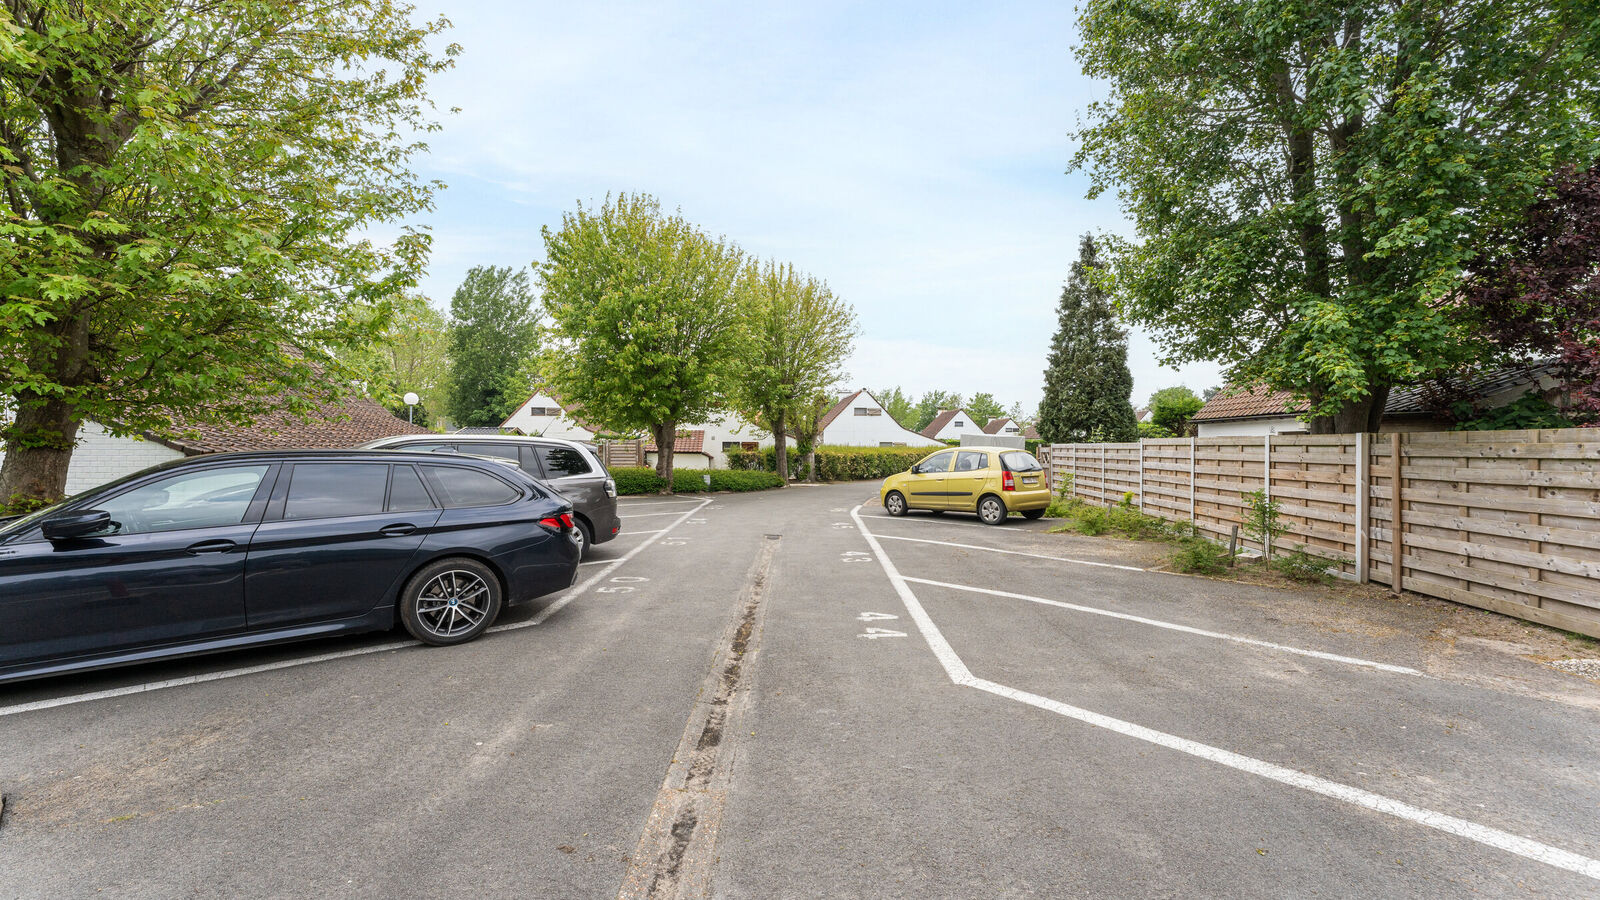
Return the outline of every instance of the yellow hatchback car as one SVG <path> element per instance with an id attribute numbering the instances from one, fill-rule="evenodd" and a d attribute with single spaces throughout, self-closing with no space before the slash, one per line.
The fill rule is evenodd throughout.
<path id="1" fill-rule="evenodd" d="M 932 453 L 905 472 L 886 477 L 880 490 L 880 499 L 891 516 L 903 516 L 911 509 L 975 512 L 985 524 L 1000 525 L 1013 510 L 1029 520 L 1041 518 L 1052 500 L 1048 479 L 1040 463 L 1028 452 L 1002 447 L 959 447 Z"/>

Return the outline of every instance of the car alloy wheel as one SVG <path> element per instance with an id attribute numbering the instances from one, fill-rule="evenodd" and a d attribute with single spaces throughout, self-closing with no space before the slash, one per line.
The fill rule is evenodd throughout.
<path id="1" fill-rule="evenodd" d="M 575 525 L 575 538 L 579 548 L 580 559 L 587 555 L 592 544 L 592 539 L 589 527 L 585 523 L 582 519 L 574 517 Z"/>
<path id="2" fill-rule="evenodd" d="M 1007 511 L 1003 502 L 996 497 L 988 496 L 980 501 L 978 509 L 979 517 L 984 524 L 991 525 L 999 525 L 1007 518 Z"/>
<path id="3" fill-rule="evenodd" d="M 907 506 L 904 498 L 898 491 L 893 491 L 888 494 L 884 501 L 884 505 L 887 512 L 892 516 L 904 516 L 907 511 Z"/>
<path id="4" fill-rule="evenodd" d="M 498 578 L 483 564 L 469 558 L 438 561 L 417 573 L 406 587 L 401 597 L 400 612 L 403 625 L 412 636 L 429 645 L 445 645 L 462 643 L 477 637 L 493 623 L 502 605 L 502 591 Z"/>

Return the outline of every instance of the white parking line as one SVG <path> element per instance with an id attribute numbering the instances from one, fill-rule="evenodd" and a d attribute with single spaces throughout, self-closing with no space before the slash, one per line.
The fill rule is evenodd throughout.
<path id="1" fill-rule="evenodd" d="M 676 515 L 680 514 L 674 511 L 667 512 L 647 513 L 625 514 L 619 514 L 617 518 L 653 517 Z"/>
<path id="2" fill-rule="evenodd" d="M 886 535 L 876 536 L 885 539 L 929 544 L 1036 558 L 1073 564 L 1138 572 L 1152 572 L 1156 574 L 1181 574 L 1183 573 L 1157 572 L 1141 567 L 1053 556 L 1042 554 L 934 540 Z"/>
<path id="3" fill-rule="evenodd" d="M 1020 600 L 1138 623 L 1168 630 L 1217 639 L 1330 661 L 1348 664 L 1396 674 L 1426 677 L 1421 671 L 1408 667 L 1289 646 L 1242 636 L 1205 630 L 1188 626 L 1105 609 L 1005 591 L 955 584 L 905 576 L 905 581 L 950 589 Z"/>
<path id="4" fill-rule="evenodd" d="M 1510 833 L 1409 804 L 1388 797 L 1131 723 L 975 677 L 937 628 L 873 534 L 867 530 L 857 507 L 851 514 L 910 615 L 952 682 L 1039 708 L 1081 722 L 1251 774 L 1428 827 L 1600 881 L 1600 861 Z"/>
<path id="5" fill-rule="evenodd" d="M 998 534 L 1003 532 L 995 529 L 1003 529 L 1019 524 L 1028 520 L 1019 520 L 1003 526 L 992 526 L 974 522 L 954 521 L 946 518 L 911 515 L 897 517 L 888 515 L 870 514 L 861 518 L 903 523 L 919 523 L 958 527 L 979 528 L 986 529 Z M 1038 533 L 1031 529 L 1022 529 L 1032 533 Z"/>
<path id="6" fill-rule="evenodd" d="M 53 698 L 0 708 L 0 717 L 183 686 L 210 682 L 362 655 L 423 646 L 418 642 L 406 640 L 285 660 L 248 667 L 202 674 L 81 694 Z M 541 624 L 582 593 L 655 541 L 659 536 L 699 511 L 700 507 L 711 502 L 709 498 L 682 514 L 680 520 L 665 528 L 650 532 L 631 532 L 656 535 L 615 560 L 603 561 L 612 563 L 580 584 L 571 588 L 529 621 L 492 626 L 487 633 L 515 630 Z"/>
<path id="7" fill-rule="evenodd" d="M 619 507 L 624 506 L 632 507 L 699 503 L 706 502 L 703 499 L 668 500 L 622 499 L 618 501 Z"/>

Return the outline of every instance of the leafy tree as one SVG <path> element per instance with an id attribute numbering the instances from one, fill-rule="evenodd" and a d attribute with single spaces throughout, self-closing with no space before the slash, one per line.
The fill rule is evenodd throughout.
<path id="1" fill-rule="evenodd" d="M 1376 430 L 1390 386 L 1417 382 L 1486 351 L 1469 310 L 1447 300 L 1487 229 L 1507 221 L 1539 195 L 1544 177 L 1563 163 L 1587 164 L 1600 155 L 1600 39 L 1593 2 L 1366 0 L 1090 0 L 1082 7 L 1078 53 L 1087 74 L 1109 82 L 1108 99 L 1092 105 L 1074 165 L 1092 171 L 1095 194 L 1116 186 L 1140 239 L 1110 244 L 1119 308 L 1130 320 L 1154 329 L 1170 361 L 1223 360 L 1234 383 L 1263 382 L 1309 401 L 1313 432 Z"/>
<path id="2" fill-rule="evenodd" d="M 518 377 L 525 369 L 525 362 L 537 354 L 539 321 L 527 271 L 508 267 L 478 266 L 470 269 L 452 299 L 450 332 L 451 366 L 449 404 L 450 416 L 461 426 L 495 426 L 504 421 L 527 398 L 530 385 Z"/>
<path id="3" fill-rule="evenodd" d="M 398 416 L 405 416 L 408 411 L 402 397 L 408 392 L 415 392 L 421 400 L 414 410 L 416 424 L 431 425 L 431 412 L 442 408 L 448 391 L 450 370 L 449 329 L 444 316 L 421 294 L 408 294 L 399 301 L 392 323 L 383 336 L 382 349 L 382 367 L 388 381 L 388 391 L 379 400 Z"/>
<path id="4" fill-rule="evenodd" d="M 902 390 L 898 385 L 892 388 L 873 392 L 874 396 L 892 418 L 903 427 L 909 428 L 917 421 L 917 411 L 916 406 L 913 402 Z"/>
<path id="5" fill-rule="evenodd" d="M 641 194 L 620 194 L 593 210 L 580 204 L 575 212 L 564 213 L 560 230 L 542 229 L 547 259 L 538 269 L 545 311 L 550 317 L 555 345 L 543 368 L 546 379 L 570 404 L 582 408 L 585 417 L 619 433 L 649 429 L 659 449 L 657 471 L 670 490 L 677 430 L 680 423 L 701 421 L 728 408 L 728 397 L 744 355 L 748 318 L 738 285 L 743 262 L 739 249 L 723 239 L 713 239 L 678 214 L 664 215 L 656 198 Z"/>
<path id="6" fill-rule="evenodd" d="M 835 400 L 830 393 L 819 393 L 800 405 L 794 420 L 797 451 L 804 460 L 807 481 L 817 481 L 816 454 L 815 450 L 822 437 L 822 418 L 835 404 Z"/>
<path id="7" fill-rule="evenodd" d="M 1147 438 L 1168 438 L 1176 436 L 1172 431 L 1168 429 L 1151 422 L 1138 422 L 1136 425 L 1138 438 L 1142 439 Z"/>
<path id="8" fill-rule="evenodd" d="M 941 410 L 960 409 L 964 403 L 962 395 L 935 390 L 924 394 L 915 406 L 915 426 L 911 430 L 919 432 L 927 427 Z"/>
<path id="9" fill-rule="evenodd" d="M 0 497 L 53 498 L 62 494 L 78 428 L 89 419 L 116 433 L 172 434 L 174 419 L 245 424 L 268 403 L 305 414 L 360 382 L 341 358 L 370 343 L 387 325 L 390 300 L 415 279 L 426 259 L 428 236 L 407 227 L 385 245 L 366 237 L 374 226 L 425 210 L 435 184 L 418 180 L 409 162 L 425 146 L 406 136 L 433 130 L 425 81 L 452 63 L 453 44 L 438 56 L 429 46 L 447 22 L 413 23 L 411 6 L 389 0 L 236 0 L 227 4 L 156 0 L 95 3 L 13 0 L 0 9 L 0 284 L 0 392 L 15 417 L 1 432 Z"/>
<path id="10" fill-rule="evenodd" d="M 1158 390 L 1150 396 L 1148 403 L 1151 415 L 1151 423 L 1167 431 L 1171 435 L 1183 435 L 1186 431 L 1189 419 L 1202 408 L 1205 402 L 1187 387 L 1179 386 Z"/>
<path id="11" fill-rule="evenodd" d="M 1134 382 L 1127 364 L 1127 334 L 1116 324 L 1110 300 L 1095 280 L 1099 264 L 1097 244 L 1089 235 L 1081 241 L 1079 259 L 1074 263 L 1058 304 L 1058 327 L 1049 353 L 1037 427 L 1042 439 L 1051 443 L 1094 441 L 1122 442 L 1136 439 L 1136 419 L 1129 401 Z"/>
<path id="12" fill-rule="evenodd" d="M 1007 413 L 1010 418 L 1024 428 L 1035 423 L 1036 415 L 1026 411 L 1020 401 L 1012 404 Z"/>
<path id="13" fill-rule="evenodd" d="M 990 394 L 985 392 L 975 393 L 970 401 L 964 407 L 966 411 L 980 427 L 992 420 L 1005 414 L 1005 407 Z"/>
<path id="14" fill-rule="evenodd" d="M 769 262 L 764 265 L 750 264 L 743 279 L 750 320 L 750 340 L 745 345 L 742 376 L 734 382 L 733 397 L 750 418 L 763 422 L 773 434 L 778 451 L 776 457 L 777 474 L 788 483 L 787 439 L 794 421 L 815 398 L 843 376 L 842 363 L 849 356 L 856 331 L 854 314 L 849 305 L 835 297 L 824 281 L 798 273 L 793 266 Z"/>
<path id="15" fill-rule="evenodd" d="M 1515 358 L 1556 356 L 1562 361 L 1574 411 L 1584 418 L 1600 417 L 1600 163 L 1582 171 L 1569 166 L 1549 178 L 1548 193 L 1529 208 L 1520 220 L 1491 234 L 1482 253 L 1469 268 L 1474 272 L 1461 295 L 1478 317 L 1481 327 L 1502 356 Z"/>

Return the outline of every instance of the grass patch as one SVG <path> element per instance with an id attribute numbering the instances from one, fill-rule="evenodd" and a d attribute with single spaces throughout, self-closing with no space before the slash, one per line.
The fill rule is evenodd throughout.
<path id="1" fill-rule="evenodd" d="M 1331 563 L 1326 559 L 1307 553 L 1303 547 L 1287 553 L 1280 552 L 1268 564 L 1272 570 L 1294 581 L 1305 583 L 1332 583 L 1333 577 L 1330 573 Z"/>

